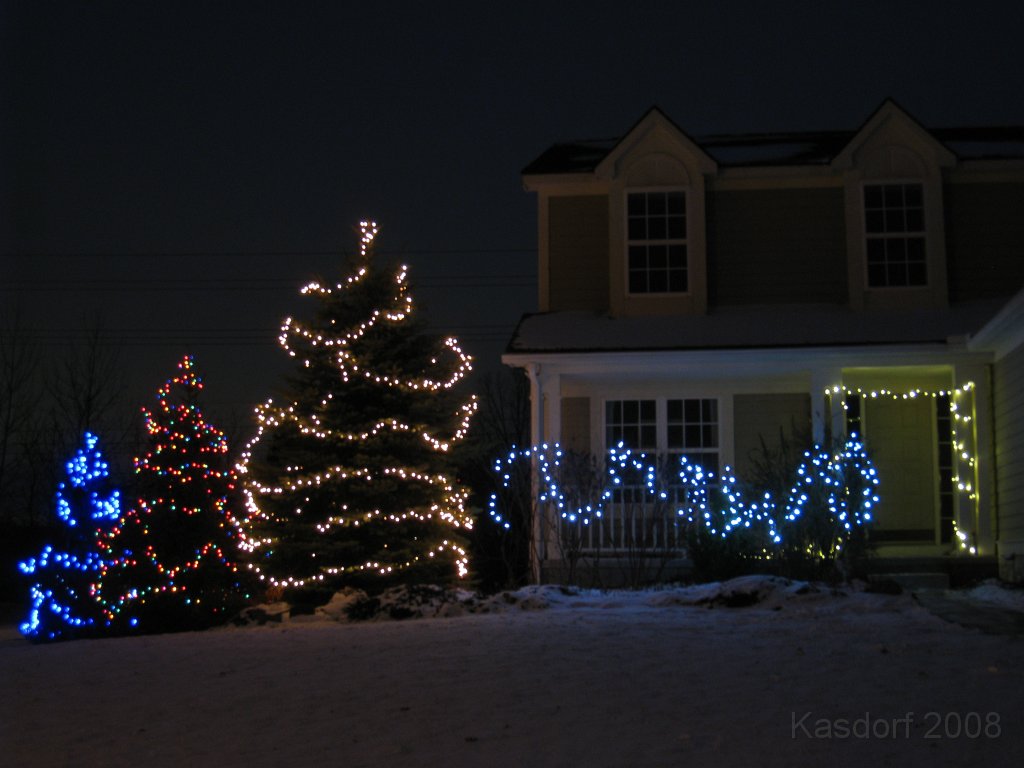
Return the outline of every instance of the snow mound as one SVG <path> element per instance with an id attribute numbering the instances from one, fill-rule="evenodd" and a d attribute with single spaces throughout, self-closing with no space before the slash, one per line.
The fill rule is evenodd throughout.
<path id="1" fill-rule="evenodd" d="M 372 597 L 362 590 L 349 588 L 336 592 L 328 603 L 316 609 L 316 617 L 340 622 L 359 621 L 374 621 L 453 617 L 467 614 L 546 610 L 557 605 L 566 604 L 569 599 L 577 596 L 581 593 L 573 588 L 549 585 L 531 586 L 487 596 L 461 589 L 452 589 L 434 585 L 396 586 Z"/>
<path id="2" fill-rule="evenodd" d="M 1024 589 L 1011 587 L 995 579 L 988 579 L 977 586 L 966 591 L 964 596 L 971 600 L 996 605 L 1003 608 L 1024 612 Z"/>
<path id="3" fill-rule="evenodd" d="M 680 587 L 650 594 L 645 601 L 648 606 L 657 607 L 674 605 L 716 607 L 746 607 L 758 605 L 762 607 L 779 608 L 785 603 L 796 598 L 831 596 L 844 594 L 836 590 L 826 590 L 819 585 L 767 575 L 749 575 L 734 578 L 724 582 L 713 582 L 684 587 Z"/>
<path id="4" fill-rule="evenodd" d="M 777 609 L 793 599 L 824 598 L 845 595 L 845 592 L 801 581 L 794 581 L 775 576 L 751 575 L 718 582 L 681 587 L 659 587 L 646 590 L 605 591 L 554 585 L 534 585 L 487 595 L 433 585 L 397 586 L 373 597 L 358 589 L 345 589 L 334 594 L 328 603 L 316 609 L 316 617 L 337 622 L 398 620 L 453 617 L 469 614 L 486 614 L 527 611 L 595 609 L 635 608 L 658 608 L 671 606 L 738 607 L 756 606 Z"/>

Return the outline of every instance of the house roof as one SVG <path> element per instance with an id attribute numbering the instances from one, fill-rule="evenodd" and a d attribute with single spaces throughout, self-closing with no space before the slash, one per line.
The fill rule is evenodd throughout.
<path id="1" fill-rule="evenodd" d="M 692 137 L 693 142 L 722 167 L 782 166 L 795 165 L 828 165 L 859 133 L 859 128 L 854 130 L 713 135 Z M 924 129 L 960 159 L 1024 159 L 1024 126 L 980 126 Z M 552 145 L 522 170 L 523 175 L 538 175 L 593 172 L 604 158 L 618 145 L 622 137 L 606 139 L 584 140 Z"/>
<path id="2" fill-rule="evenodd" d="M 951 339 L 966 338 L 983 327 L 1006 302 L 1002 300 L 967 302 L 944 309 L 912 309 L 856 311 L 840 305 L 787 305 L 723 307 L 702 315 L 637 316 L 612 318 L 606 314 L 582 311 L 560 311 L 525 315 L 518 325 L 506 350 L 507 354 L 538 353 L 748 349 L 946 343 Z"/>

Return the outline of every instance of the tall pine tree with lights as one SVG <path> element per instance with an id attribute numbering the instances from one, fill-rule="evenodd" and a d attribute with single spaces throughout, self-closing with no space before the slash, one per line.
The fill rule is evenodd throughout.
<path id="1" fill-rule="evenodd" d="M 165 631 L 208 627 L 229 619 L 245 599 L 245 575 L 236 564 L 239 538 L 237 522 L 231 508 L 235 478 L 227 459 L 228 445 L 223 433 L 204 419 L 197 400 L 204 386 L 189 355 L 178 364 L 178 373 L 157 391 L 158 408 L 142 410 L 149 442 L 147 455 L 135 459 L 134 503 L 105 542 L 109 564 L 100 590 L 112 624 L 122 630 L 137 627 L 139 631 Z"/>
<path id="2" fill-rule="evenodd" d="M 98 594 L 98 586 L 105 564 L 101 543 L 106 533 L 120 519 L 120 493 L 111 487 L 108 465 L 98 447 L 98 437 L 86 432 L 83 445 L 66 465 L 67 480 L 59 484 L 56 496 L 56 512 L 64 532 L 62 546 L 46 545 L 38 558 L 30 558 L 18 564 L 20 571 L 34 579 L 30 590 L 31 606 L 27 620 L 20 625 L 20 631 L 31 640 L 47 641 L 93 635 L 105 628 L 106 620 Z"/>
<path id="3" fill-rule="evenodd" d="M 348 277 L 332 286 L 311 282 L 301 292 L 317 304 L 309 324 L 287 318 L 278 341 L 298 365 L 285 393 L 287 405 L 269 400 L 257 408 L 258 431 L 238 463 L 248 507 L 243 546 L 251 553 L 249 566 L 270 592 L 282 591 L 294 599 L 316 599 L 343 585 L 373 589 L 396 583 L 450 582 L 468 571 L 462 536 L 473 524 L 464 507 L 467 491 L 455 484 L 449 452 L 453 444 L 465 436 L 477 399 L 460 397 L 455 386 L 471 369 L 470 360 L 455 340 L 430 338 L 414 313 L 404 267 L 383 268 L 375 264 L 371 247 L 378 228 L 364 221 L 359 255 L 353 259 Z"/>

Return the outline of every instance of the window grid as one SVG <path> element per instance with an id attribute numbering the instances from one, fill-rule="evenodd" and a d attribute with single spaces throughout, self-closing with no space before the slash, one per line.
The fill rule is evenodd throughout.
<path id="1" fill-rule="evenodd" d="M 627 194 L 627 248 L 628 292 L 637 294 L 682 293 L 688 291 L 686 200 L 684 191 L 679 190 L 631 192 Z"/>
<path id="2" fill-rule="evenodd" d="M 864 206 L 867 266 L 868 287 L 900 287 L 923 286 L 927 284 L 923 195 L 923 185 L 919 183 L 873 184 L 864 186 Z"/>
<path id="3" fill-rule="evenodd" d="M 669 454 L 675 457 L 685 455 L 689 461 L 699 464 L 707 472 L 712 472 L 717 479 L 719 468 L 719 434 L 718 403 L 716 399 L 702 398 L 667 400 L 667 447 Z"/>

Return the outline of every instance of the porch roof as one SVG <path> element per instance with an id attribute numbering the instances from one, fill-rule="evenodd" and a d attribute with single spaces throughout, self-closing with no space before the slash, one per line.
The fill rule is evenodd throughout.
<path id="1" fill-rule="evenodd" d="M 838 305 L 790 305 L 722 307 L 711 310 L 707 315 L 683 315 L 611 317 L 606 314 L 583 311 L 567 311 L 527 314 L 521 319 L 506 350 L 508 354 L 539 353 L 573 353 L 627 351 L 752 349 L 859 345 L 930 344 L 963 343 L 999 311 L 1006 300 L 964 302 L 948 308 L 857 311 Z"/>

